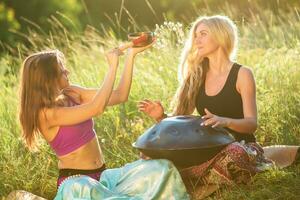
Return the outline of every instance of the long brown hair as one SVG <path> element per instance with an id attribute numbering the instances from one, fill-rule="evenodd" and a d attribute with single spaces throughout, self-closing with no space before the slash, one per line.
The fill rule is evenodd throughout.
<path id="1" fill-rule="evenodd" d="M 50 51 L 45 51 L 33 54 L 27 57 L 24 61 L 21 68 L 20 93 L 19 118 L 21 124 L 22 130 L 22 135 L 29 149 L 34 149 L 36 146 L 36 139 L 40 132 L 39 130 L 40 128 L 39 117 L 40 111 L 44 108 L 48 108 L 53 107 L 56 103 L 56 99 L 60 92 L 59 84 L 59 80 L 61 73 L 60 65 L 64 59 L 63 55 L 60 51 L 56 50 Z"/>
<path id="2" fill-rule="evenodd" d="M 174 97 L 172 103 L 173 109 L 173 115 L 182 115 L 191 114 L 195 108 L 195 104 L 197 95 L 201 85 L 205 78 L 206 73 L 209 67 L 209 62 L 208 58 L 202 57 L 197 56 L 197 49 L 194 43 L 195 38 L 196 30 L 199 24 L 203 23 L 208 27 L 210 32 L 215 40 L 223 49 L 227 57 L 233 59 L 235 55 L 237 47 L 237 31 L 236 26 L 228 17 L 222 16 L 212 16 L 210 17 L 201 17 L 196 20 L 193 24 L 190 30 L 188 39 L 182 52 L 181 56 L 181 60 L 178 71 L 180 84 Z"/>

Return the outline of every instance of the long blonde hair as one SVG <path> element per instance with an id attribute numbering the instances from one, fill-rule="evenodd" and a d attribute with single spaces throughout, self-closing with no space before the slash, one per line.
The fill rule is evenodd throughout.
<path id="1" fill-rule="evenodd" d="M 237 30 L 236 26 L 232 20 L 225 16 L 220 16 L 216 15 L 218 16 L 202 17 L 198 18 L 192 25 L 190 30 L 189 35 L 182 52 L 178 72 L 178 76 L 180 84 L 174 97 L 172 103 L 173 108 L 174 106 L 173 115 L 180 115 L 191 114 L 195 108 L 196 97 L 201 85 L 204 81 L 205 75 L 209 67 L 209 62 L 208 58 L 204 57 L 199 57 L 197 54 L 197 48 L 194 41 L 195 40 L 196 30 L 199 24 L 204 24 L 208 27 L 209 31 L 213 38 L 224 50 L 225 54 L 228 58 L 233 59 L 236 53 L 238 40 L 237 34 Z"/>
<path id="2" fill-rule="evenodd" d="M 39 133 L 40 126 L 39 123 L 39 114 L 42 109 L 48 107 L 52 107 L 56 104 L 56 100 L 60 92 L 59 84 L 59 80 L 61 76 L 61 72 L 60 65 L 64 59 L 63 55 L 60 51 L 56 50 L 50 51 L 45 51 L 33 54 L 27 57 L 24 61 L 21 68 L 21 76 L 19 92 L 20 94 L 19 117 L 22 129 L 22 135 L 29 149 L 34 149 L 36 146 L 36 139 Z"/>

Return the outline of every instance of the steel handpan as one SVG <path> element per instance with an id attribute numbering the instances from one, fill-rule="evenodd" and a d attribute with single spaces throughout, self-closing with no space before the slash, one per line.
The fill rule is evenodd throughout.
<path id="1" fill-rule="evenodd" d="M 229 132 L 222 128 L 214 128 L 199 125 L 205 120 L 198 116 L 176 116 L 174 117 L 167 118 L 148 129 L 145 133 L 141 135 L 133 145 L 133 147 L 137 148 L 145 155 L 155 159 L 164 158 L 172 161 L 177 167 L 182 168 L 200 164 L 212 158 L 226 146 L 236 140 L 234 138 Z"/>

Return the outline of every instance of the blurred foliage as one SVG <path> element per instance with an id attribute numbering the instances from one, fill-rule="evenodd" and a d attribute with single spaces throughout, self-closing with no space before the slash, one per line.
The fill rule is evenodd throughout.
<path id="1" fill-rule="evenodd" d="M 0 29 L 5 31 L 1 31 L 0 36 L 0 41 L 6 41 L 10 42 L 11 38 L 10 35 L 6 30 L 10 29 L 10 28 L 18 30 L 20 28 L 20 24 L 18 22 L 15 17 L 15 13 L 13 9 L 12 8 L 8 8 L 2 1 L 0 4 Z"/>
<path id="2" fill-rule="evenodd" d="M 226 0 L 222 1 L 218 0 L 112 0 L 108 1 L 102 0 L 30 0 L 23 1 L 17 0 L 2 0 L 0 4 L 0 44 L 1 46 L 0 51 L 9 48 L 13 48 L 18 42 L 22 42 L 28 45 L 27 36 L 28 29 L 33 27 L 41 29 L 45 32 L 49 31 L 50 27 L 53 27 L 53 21 L 58 24 L 62 23 L 64 27 L 72 32 L 79 31 L 84 31 L 88 25 L 93 26 L 102 33 L 110 32 L 120 38 L 125 39 L 128 32 L 137 31 L 148 29 L 154 29 L 156 24 L 160 24 L 164 21 L 192 22 L 198 15 L 205 15 L 213 13 L 225 14 L 224 6 L 227 10 L 235 16 L 229 16 L 234 19 L 236 18 L 250 19 L 256 16 L 260 16 L 261 10 L 269 10 L 274 14 L 279 15 L 282 9 L 286 14 L 292 10 L 299 10 L 300 4 L 300 0 L 270 0 L 266 1 L 254 0 Z M 264 16 L 268 19 L 269 16 Z"/>
<path id="3" fill-rule="evenodd" d="M 27 36 L 26 34 L 29 27 L 32 26 L 37 27 L 46 31 L 53 26 L 49 23 L 49 19 L 53 17 L 53 15 L 60 19 L 60 21 L 64 23 L 64 26 L 68 28 L 77 27 L 81 27 L 81 22 L 78 16 L 82 11 L 82 6 L 78 2 L 78 0 L 50 0 L 52 1 L 44 0 L 28 0 L 24 1 L 16 0 L 1 0 L 0 7 L 0 36 L 2 47 L 7 44 L 12 45 L 18 41 L 26 41 Z"/>
<path id="4" fill-rule="evenodd" d="M 160 24 L 166 21 L 175 21 L 183 23 L 189 23 L 195 20 L 199 15 L 222 14 L 228 15 L 229 12 L 233 20 L 256 20 L 258 17 L 265 21 L 272 20 L 272 15 L 279 15 L 288 13 L 300 10 L 300 0 L 270 0 L 266 1 L 256 0 L 112 0 L 108 1 L 104 0 L 30 0 L 23 1 L 17 0 L 1 0 L 0 7 L 0 44 L 2 47 L 0 51 L 9 48 L 14 48 L 19 41 L 28 44 L 27 37 L 28 29 L 34 27 L 42 30 L 47 33 L 52 26 L 54 22 L 61 27 L 60 23 L 71 32 L 85 31 L 88 26 L 92 26 L 102 33 L 110 33 L 122 39 L 126 39 L 127 32 L 146 30 L 153 30 L 156 24 Z M 267 10 L 268 15 L 262 15 L 262 12 Z"/>

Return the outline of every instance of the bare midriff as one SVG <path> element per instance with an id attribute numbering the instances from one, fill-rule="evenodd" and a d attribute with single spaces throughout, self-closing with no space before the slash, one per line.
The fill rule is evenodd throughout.
<path id="1" fill-rule="evenodd" d="M 97 137 L 94 137 L 93 139 L 79 148 L 72 152 L 66 155 L 58 157 L 59 161 L 58 163 L 58 167 L 59 169 L 63 169 L 67 168 L 68 169 L 87 169 L 85 170 L 91 169 L 95 169 L 99 168 L 104 164 L 104 160 L 101 148 L 98 142 Z"/>

